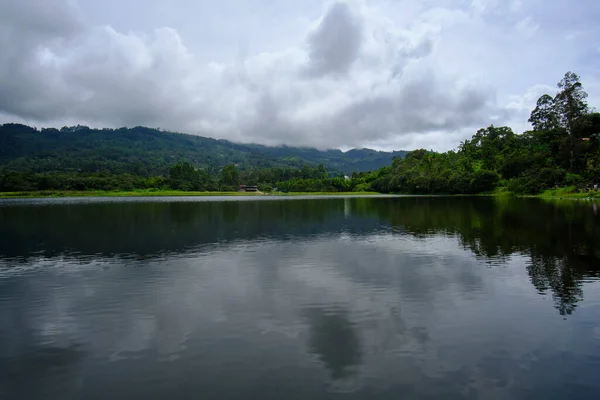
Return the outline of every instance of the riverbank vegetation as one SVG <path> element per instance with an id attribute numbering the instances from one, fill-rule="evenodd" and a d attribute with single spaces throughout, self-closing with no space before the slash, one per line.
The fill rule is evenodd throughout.
<path id="1" fill-rule="evenodd" d="M 600 190 L 587 189 L 579 190 L 573 186 L 568 187 L 564 187 L 556 189 L 548 189 L 539 194 L 534 196 L 549 199 L 600 199 Z"/>
<path id="2" fill-rule="evenodd" d="M 13 171 L 0 171 L 0 192 L 70 191 L 76 192 L 89 191 L 162 191 L 227 192 L 238 191 L 241 185 L 257 186 L 259 191 L 268 192 L 353 192 L 356 186 L 354 181 L 340 174 L 334 175 L 321 165 L 314 167 L 305 166 L 300 169 L 283 168 L 268 168 L 257 170 L 240 171 L 234 164 L 227 165 L 216 175 L 211 175 L 204 170 L 197 168 L 187 161 L 173 165 L 166 176 L 156 176 L 146 177 L 128 174 L 92 173 L 37 173 Z"/>
<path id="3" fill-rule="evenodd" d="M 60 191 L 53 190 L 41 191 L 11 192 L 0 192 L 0 199 L 21 198 L 50 198 L 73 197 L 158 197 L 199 196 L 203 197 L 220 196 L 346 196 L 381 195 L 380 193 L 374 192 L 290 192 L 286 193 L 282 192 L 272 192 L 268 193 L 260 192 L 245 192 L 237 191 L 233 192 L 215 191 L 192 191 L 170 190 L 158 190 L 152 189 L 148 190 L 140 189 L 141 190 L 121 191 L 107 191 L 97 190 L 75 191 L 70 190 Z"/>

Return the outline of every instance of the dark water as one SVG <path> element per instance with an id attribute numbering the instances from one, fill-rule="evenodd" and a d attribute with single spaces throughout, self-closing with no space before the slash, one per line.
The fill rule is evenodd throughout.
<path id="1" fill-rule="evenodd" d="M 269 200 L 220 199 L 72 200 L 0 201 L 0 399 L 394 399 L 403 398 L 483 399 L 600 399 L 600 212 L 593 202 L 544 203 L 535 199 L 443 198 L 348 198 Z"/>

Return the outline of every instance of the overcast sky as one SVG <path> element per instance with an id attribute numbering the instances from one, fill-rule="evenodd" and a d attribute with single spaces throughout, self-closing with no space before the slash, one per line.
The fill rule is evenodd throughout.
<path id="1" fill-rule="evenodd" d="M 244 142 L 315 146 L 321 148 L 371 147 L 381 149 L 450 149 L 482 127 L 492 124 L 512 126 L 517 133 L 529 128 L 526 120 L 538 96 L 546 92 L 554 95 L 556 82 L 570 69 L 580 75 L 592 106 L 600 107 L 600 0 L 585 0 L 233 0 L 0 0 L 0 122 L 25 122 L 39 127 L 84 124 L 96 127 L 147 126 Z"/>

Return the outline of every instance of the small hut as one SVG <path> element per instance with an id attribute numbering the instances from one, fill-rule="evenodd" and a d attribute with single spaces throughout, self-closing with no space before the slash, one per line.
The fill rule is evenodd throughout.
<path id="1" fill-rule="evenodd" d="M 243 192 L 256 192 L 258 191 L 258 187 L 257 186 L 245 185 L 240 185 L 240 191 Z"/>

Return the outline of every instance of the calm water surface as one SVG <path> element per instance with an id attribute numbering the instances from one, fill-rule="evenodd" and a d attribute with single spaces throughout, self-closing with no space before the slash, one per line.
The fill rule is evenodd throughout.
<path id="1" fill-rule="evenodd" d="M 533 199 L 397 197 L 381 198 L 244 199 L 239 198 L 84 199 L 0 200 L 0 399 L 395 399 L 404 398 L 483 399 L 600 399 L 600 205 L 590 202 L 547 203 Z"/>

